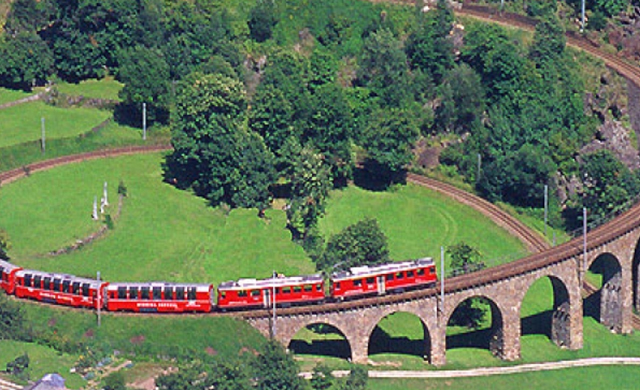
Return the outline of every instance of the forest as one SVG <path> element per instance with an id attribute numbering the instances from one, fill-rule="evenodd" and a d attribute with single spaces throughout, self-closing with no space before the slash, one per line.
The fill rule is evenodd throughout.
<path id="1" fill-rule="evenodd" d="M 230 3 L 221 0 L 171 1 L 151 0 L 17 0 L 11 6 L 0 42 L 0 86 L 28 90 L 56 79 L 73 82 L 112 75 L 125 84 L 113 116 L 120 122 L 140 126 L 142 103 L 146 103 L 149 124 L 171 127 L 173 151 L 164 164 L 165 179 L 180 188 L 191 189 L 215 206 L 256 208 L 261 215 L 275 197 L 286 198 L 289 226 L 295 237 L 311 252 L 318 246 L 317 223 L 330 189 L 352 182 L 378 190 L 404 181 L 406 170 L 423 168 L 416 161 L 426 153 L 418 145 L 443 144 L 436 170 L 454 180 L 466 182 L 488 200 L 504 202 L 525 210 L 542 208 L 545 185 L 550 187 L 551 225 L 569 230 L 580 225 L 583 206 L 593 218 L 605 217 L 640 192 L 640 177 L 606 148 L 586 154 L 580 151 L 597 137 L 605 118 L 592 114 L 584 104 L 589 76 L 565 44 L 566 14 L 578 15 L 579 2 L 538 1 L 525 7 L 528 15 L 539 20 L 532 38 L 525 40 L 496 25 L 477 23 L 460 24 L 447 1 L 437 1 L 430 8 L 338 0 L 277 2 L 265 0 Z M 624 0 L 589 3 L 589 31 L 602 30 L 610 18 L 638 5 Z M 578 183 L 564 196 L 559 187 L 565 182 Z M 516 8 L 520 2 L 506 2 Z"/>

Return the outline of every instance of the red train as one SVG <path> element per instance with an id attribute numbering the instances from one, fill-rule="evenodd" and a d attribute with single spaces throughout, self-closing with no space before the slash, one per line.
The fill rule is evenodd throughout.
<path id="1" fill-rule="evenodd" d="M 279 276 L 261 280 L 245 279 L 221 283 L 218 287 L 216 304 L 214 286 L 210 284 L 191 284 L 158 282 L 136 283 L 112 283 L 70 275 L 27 270 L 0 259 L 0 288 L 17 297 L 76 307 L 103 308 L 109 311 L 155 312 L 162 313 L 207 312 L 214 310 L 270 308 L 274 303 L 278 306 L 304 305 L 333 300 L 353 299 L 369 295 L 375 295 L 433 286 L 437 280 L 435 265 L 429 257 L 418 260 L 372 266 L 354 267 L 349 270 L 332 274 L 329 282 L 330 286 L 329 293 L 325 293 L 324 279 L 321 274 L 289 277 Z"/>
<path id="2" fill-rule="evenodd" d="M 325 298 L 323 277 L 319 274 L 314 275 L 287 277 L 274 277 L 262 280 L 246 279 L 221 283 L 218 287 L 218 307 L 221 309 L 269 307 L 273 305 L 273 296 L 277 306 L 286 306 L 294 304 L 308 304 L 322 302 Z"/>

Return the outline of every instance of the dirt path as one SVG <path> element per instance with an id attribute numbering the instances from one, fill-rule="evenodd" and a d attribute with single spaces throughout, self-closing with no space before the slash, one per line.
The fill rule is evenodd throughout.
<path id="1" fill-rule="evenodd" d="M 640 358 L 632 357 L 604 357 L 602 358 L 589 358 L 567 361 L 524 364 L 515 366 L 503 367 L 491 367 L 463 370 L 416 371 L 369 371 L 369 378 L 404 378 L 425 379 L 448 378 L 481 377 L 486 376 L 516 374 L 520 373 L 544 371 L 572 368 L 596 366 L 627 365 L 640 366 Z M 348 375 L 350 371 L 334 371 L 333 375 L 337 377 L 343 377 Z M 310 371 L 299 374 L 303 377 L 309 379 L 311 375 Z"/>

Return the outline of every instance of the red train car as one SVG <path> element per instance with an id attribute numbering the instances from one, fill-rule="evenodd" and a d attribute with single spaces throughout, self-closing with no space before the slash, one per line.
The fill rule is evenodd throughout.
<path id="1" fill-rule="evenodd" d="M 391 263 L 375 266 L 354 267 L 347 271 L 333 273 L 331 277 L 331 297 L 340 300 L 365 295 L 382 295 L 389 291 L 401 291 L 435 284 L 437 280 L 435 265 L 431 258 L 424 258 L 413 261 Z"/>
<path id="2" fill-rule="evenodd" d="M 15 289 L 15 274 L 20 270 L 22 270 L 22 268 L 6 261 L 0 260 L 0 286 L 5 292 L 9 294 L 13 294 Z"/>
<path id="3" fill-rule="evenodd" d="M 41 301 L 75 307 L 85 307 L 97 309 L 98 305 L 103 306 L 104 289 L 109 284 L 107 282 L 84 278 L 77 277 L 72 275 L 49 273 L 38 271 L 22 269 L 16 273 L 15 296 L 21 298 L 29 298 Z"/>
<path id="4" fill-rule="evenodd" d="M 212 284 L 188 284 L 157 282 L 148 283 L 112 283 L 107 287 L 106 300 L 106 310 L 113 311 L 151 312 L 166 313 L 197 312 L 211 312 L 214 296 Z"/>
<path id="5" fill-rule="evenodd" d="M 324 280 L 320 274 L 290 277 L 274 277 L 262 280 L 250 279 L 243 279 L 221 283 L 218 287 L 218 308 L 223 309 L 248 308 L 264 307 L 265 308 L 272 307 L 275 290 L 275 302 L 277 306 L 285 306 L 297 304 L 305 304 L 321 302 L 325 299 L 324 288 Z"/>

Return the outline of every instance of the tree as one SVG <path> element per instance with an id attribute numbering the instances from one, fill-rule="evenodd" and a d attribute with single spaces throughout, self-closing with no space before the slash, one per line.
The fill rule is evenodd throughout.
<path id="1" fill-rule="evenodd" d="M 373 173 L 380 175 L 391 182 L 400 181 L 405 168 L 413 159 L 412 148 L 418 136 L 418 132 L 413 113 L 407 110 L 395 109 L 379 111 L 373 115 L 363 135 L 362 146 L 367 150 L 367 157 L 364 166 Z"/>
<path id="2" fill-rule="evenodd" d="M 327 390 L 332 387 L 335 380 L 330 367 L 319 363 L 314 366 L 312 374 L 310 381 L 310 384 L 313 390 Z"/>
<path id="3" fill-rule="evenodd" d="M 24 353 L 23 355 L 19 356 L 12 361 L 6 364 L 6 371 L 7 373 L 23 379 L 27 379 L 30 377 L 26 371 L 29 367 L 30 361 L 28 354 Z"/>
<path id="4" fill-rule="evenodd" d="M 4 292 L 5 291 L 0 291 L 0 339 L 30 341 L 31 337 L 31 330 L 25 318 L 24 313 L 20 304 L 13 300 L 8 299 Z"/>
<path id="5" fill-rule="evenodd" d="M 485 99 L 483 90 L 479 76 L 467 64 L 462 64 L 454 67 L 447 73 L 444 79 L 443 85 L 440 86 L 440 105 L 436 111 L 436 124 L 440 126 L 443 130 L 453 131 L 460 135 L 470 131 L 474 126 L 478 126 L 484 111 Z"/>
<path id="6" fill-rule="evenodd" d="M 257 390 L 300 390 L 304 388 L 303 380 L 299 375 L 299 369 L 293 357 L 287 353 L 281 345 L 276 340 L 268 340 L 260 350 L 252 365 Z"/>
<path id="7" fill-rule="evenodd" d="M 0 43 L 0 75 L 0 85 L 11 88 L 17 88 L 26 90 L 30 90 L 34 85 L 43 85 L 52 73 L 53 69 L 53 56 L 51 51 L 38 35 L 32 32 L 21 32 L 14 36 L 9 36 L 5 42 Z"/>
<path id="8" fill-rule="evenodd" d="M 365 39 L 357 75 L 359 82 L 369 87 L 389 105 L 399 108 L 411 94 L 406 93 L 408 89 L 408 78 L 407 57 L 403 50 L 402 43 L 389 29 L 383 29 L 371 34 Z"/>
<path id="9" fill-rule="evenodd" d="M 206 380 L 206 389 L 225 390 L 249 390 L 253 388 L 247 369 L 241 362 L 223 361 L 215 364 L 208 370 L 208 374 Z"/>
<path id="10" fill-rule="evenodd" d="M 472 298 L 466 300 L 459 305 L 451 316 L 449 321 L 452 325 L 463 326 L 476 329 L 479 327 L 485 315 L 485 308 L 482 304 L 483 300 L 479 298 Z M 481 254 L 477 249 L 463 242 L 447 247 L 447 252 L 451 259 L 451 267 L 455 270 L 461 270 L 465 273 L 469 271 L 470 266 L 480 263 Z"/>
<path id="11" fill-rule="evenodd" d="M 319 217 L 323 215 L 325 208 L 325 201 L 332 186 L 329 168 L 324 162 L 323 156 L 308 148 L 304 148 L 298 154 L 292 166 L 291 187 L 291 198 L 287 207 L 287 212 L 288 224 L 295 237 L 304 238 L 311 228 L 315 226 Z"/>
<path id="12" fill-rule="evenodd" d="M 214 206 L 224 202 L 231 203 L 234 191 L 241 176 L 239 170 L 243 136 L 240 130 L 244 117 L 246 106 L 246 95 L 243 85 L 239 81 L 218 75 L 204 75 L 195 72 L 177 85 L 175 109 L 172 113 L 172 143 L 175 151 L 167 158 L 165 178 L 183 188 L 192 187 L 198 195 L 206 197 Z"/>
<path id="13" fill-rule="evenodd" d="M 253 208 L 258 208 L 260 216 L 270 206 L 271 198 L 269 187 L 276 181 L 276 173 L 273 154 L 267 149 L 261 137 L 255 133 L 251 132 L 245 136 L 244 144 L 240 157 L 239 174 L 241 178 L 238 182 L 237 187 L 232 197 L 232 203 L 238 207 Z"/>
<path id="14" fill-rule="evenodd" d="M 202 376 L 204 369 L 197 365 L 190 365 L 192 366 L 181 367 L 177 372 L 173 372 L 168 374 L 159 376 L 155 381 L 156 387 L 160 390 L 204 390 L 208 388 L 206 383 L 203 379 Z"/>
<path id="15" fill-rule="evenodd" d="M 342 387 L 343 390 L 366 390 L 368 381 L 368 370 L 366 366 L 356 365 L 352 365 L 348 376 Z"/>
<path id="16" fill-rule="evenodd" d="M 10 243 L 8 235 L 6 231 L 2 229 L 0 229 L 0 260 L 5 260 L 5 261 L 9 260 L 9 257 L 7 253 L 8 249 L 10 249 Z"/>
<path id="17" fill-rule="evenodd" d="M 105 379 L 105 383 L 104 390 L 126 390 L 126 385 L 123 373 L 119 370 L 108 375 Z"/>
<path id="18" fill-rule="evenodd" d="M 331 236 L 329 240 L 322 256 L 316 263 L 316 267 L 321 270 L 345 270 L 355 266 L 372 265 L 389 262 L 389 254 L 386 235 L 382 232 L 376 219 L 367 218 L 347 227 L 337 234 Z"/>
<path id="19" fill-rule="evenodd" d="M 533 42 L 530 47 L 529 57 L 537 64 L 548 62 L 554 63 L 559 60 L 564 51 L 566 42 L 565 31 L 557 17 L 555 15 L 551 15 L 536 24 Z"/>
<path id="20" fill-rule="evenodd" d="M 117 79 L 125 84 L 119 95 L 128 112 L 128 117 L 124 118 L 126 122 L 141 125 L 142 104 L 147 103 L 147 113 L 150 123 L 158 119 L 162 121 L 166 119 L 169 103 L 169 68 L 160 50 L 146 48 L 140 45 L 130 49 L 122 51 L 119 57 L 120 66 Z"/>
<path id="21" fill-rule="evenodd" d="M 255 7 L 251 9 L 248 24 L 251 38 L 258 42 L 263 42 L 272 37 L 272 29 L 278 22 L 275 3 L 273 0 L 258 0 L 258 1 Z"/>

